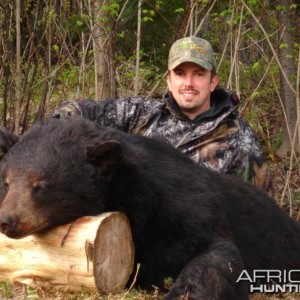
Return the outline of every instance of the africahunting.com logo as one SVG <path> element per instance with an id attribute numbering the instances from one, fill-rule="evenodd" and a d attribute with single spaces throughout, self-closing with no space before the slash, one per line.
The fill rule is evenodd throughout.
<path id="1" fill-rule="evenodd" d="M 267 293 L 281 293 L 290 292 L 288 293 L 296 292 L 300 292 L 300 270 L 265 270 L 261 269 L 251 271 L 243 270 L 237 280 L 237 283 L 242 282 L 247 282 L 250 288 L 249 292 L 252 293 L 256 292 Z"/>

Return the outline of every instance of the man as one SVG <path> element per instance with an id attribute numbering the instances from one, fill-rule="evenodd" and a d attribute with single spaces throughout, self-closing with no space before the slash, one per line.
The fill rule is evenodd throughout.
<path id="1" fill-rule="evenodd" d="M 197 37 L 188 37 L 176 41 L 172 46 L 169 53 L 167 82 L 169 90 L 162 101 L 153 99 L 145 101 L 140 98 L 131 97 L 123 99 L 113 99 L 102 101 L 85 100 L 81 101 L 74 100 L 64 102 L 54 113 L 54 117 L 62 117 L 77 114 L 106 126 L 114 127 L 128 132 L 140 134 L 151 137 L 163 138 L 184 153 L 188 155 L 196 162 L 218 172 L 237 175 L 250 182 L 257 187 L 264 190 L 272 197 L 273 191 L 266 165 L 263 161 L 261 149 L 258 140 L 251 128 L 240 116 L 236 107 L 239 101 L 236 94 L 218 86 L 219 80 L 216 70 L 216 62 L 214 53 L 209 42 Z"/>

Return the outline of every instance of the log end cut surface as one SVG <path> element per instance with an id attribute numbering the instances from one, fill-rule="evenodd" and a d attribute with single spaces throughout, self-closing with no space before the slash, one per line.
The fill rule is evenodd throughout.
<path id="1" fill-rule="evenodd" d="M 99 291 L 103 291 L 107 293 L 112 292 L 116 292 L 124 288 L 132 272 L 134 263 L 134 248 L 131 233 L 129 222 L 126 216 L 122 214 L 118 214 L 119 218 L 115 218 L 113 214 L 109 215 L 99 227 L 96 235 L 94 249 L 94 274 L 96 287 Z"/>

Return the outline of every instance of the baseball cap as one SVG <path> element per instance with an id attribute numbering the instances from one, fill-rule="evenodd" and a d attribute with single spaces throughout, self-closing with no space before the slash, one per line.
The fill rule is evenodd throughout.
<path id="1" fill-rule="evenodd" d="M 215 56 L 212 48 L 210 44 L 207 40 L 198 37 L 192 36 L 190 37 L 182 38 L 173 43 L 171 47 L 169 52 L 168 65 L 168 69 L 171 70 L 175 68 L 179 65 L 185 62 L 191 62 L 195 63 L 204 68 L 208 70 L 212 70 L 212 69 L 217 67 Z"/>

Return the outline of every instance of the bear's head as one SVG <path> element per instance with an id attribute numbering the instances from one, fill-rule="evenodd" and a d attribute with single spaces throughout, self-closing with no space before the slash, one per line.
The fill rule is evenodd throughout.
<path id="1" fill-rule="evenodd" d="M 32 126 L 24 135 L 18 137 L 3 129 L 0 132 L 0 147 L 3 158 L 0 164 L 0 231 L 12 238 L 20 238 L 49 229 L 55 226 L 65 224 L 85 215 L 96 215 L 107 210 L 106 202 L 109 182 L 122 158 L 122 146 L 116 139 L 110 139 L 110 134 L 99 134 L 101 130 L 92 122 L 76 117 L 66 119 L 50 119 Z"/>

